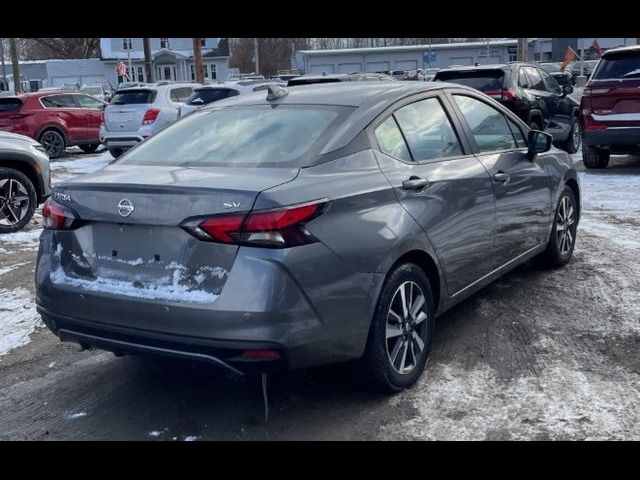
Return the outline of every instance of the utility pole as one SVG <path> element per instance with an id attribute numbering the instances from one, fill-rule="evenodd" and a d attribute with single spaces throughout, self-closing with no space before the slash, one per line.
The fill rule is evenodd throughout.
<path id="1" fill-rule="evenodd" d="M 259 58 L 258 39 L 254 37 L 254 54 L 255 68 L 255 72 L 258 76 L 259 72 Z"/>
<path id="2" fill-rule="evenodd" d="M 204 76 L 202 59 L 201 38 L 193 38 L 194 65 L 195 71 L 195 78 L 197 83 L 204 83 Z"/>
<path id="3" fill-rule="evenodd" d="M 528 38 L 518 38 L 518 57 L 517 55 L 518 61 L 526 62 L 527 60 L 527 53 L 528 48 L 527 43 Z"/>
<path id="4" fill-rule="evenodd" d="M 0 54 L 2 69 L 2 77 L 5 82 L 6 80 L 6 70 L 5 61 L 4 42 L 4 38 L 0 38 Z"/>
<path id="5" fill-rule="evenodd" d="M 127 49 L 128 63 L 128 67 L 129 81 L 134 81 L 134 73 L 133 73 L 131 57 L 132 40 L 131 38 L 127 38 Z"/>
<path id="6" fill-rule="evenodd" d="M 12 62 L 13 71 L 14 89 L 14 93 L 17 95 L 21 93 L 21 87 L 22 87 L 20 79 L 20 70 L 19 66 L 16 42 L 16 38 L 9 38 L 10 53 Z"/>
<path id="7" fill-rule="evenodd" d="M 150 83 L 153 82 L 153 73 L 151 52 L 150 45 L 150 38 L 143 38 L 143 44 L 145 63 L 145 70 L 146 82 Z"/>

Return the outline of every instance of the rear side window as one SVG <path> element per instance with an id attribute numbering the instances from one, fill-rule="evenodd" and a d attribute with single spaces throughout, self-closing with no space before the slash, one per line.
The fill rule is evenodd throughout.
<path id="1" fill-rule="evenodd" d="M 148 139 L 122 157 L 121 164 L 140 165 L 247 167 L 301 167 L 314 157 L 337 126 L 354 110 L 350 107 L 293 105 L 260 105 L 201 110 L 187 116 Z"/>
<path id="2" fill-rule="evenodd" d="M 381 151 L 389 156 L 406 161 L 411 161 L 411 156 L 408 149 L 402 134 L 393 116 L 391 116 L 384 122 L 377 127 L 375 131 L 375 135 Z"/>
<path id="3" fill-rule="evenodd" d="M 170 90 L 170 97 L 172 101 L 177 102 L 184 102 L 188 101 L 192 94 L 194 90 L 190 87 L 182 87 L 180 88 L 175 88 Z"/>
<path id="4" fill-rule="evenodd" d="M 202 100 L 203 104 L 208 104 L 228 97 L 229 96 L 237 95 L 237 91 L 231 89 L 222 88 L 218 89 L 203 89 L 195 90 L 189 98 L 187 102 L 190 105 L 194 105 L 194 104 L 193 101 L 198 99 Z M 195 105 L 200 105 L 199 101 Z"/>
<path id="5" fill-rule="evenodd" d="M 513 149 L 517 147 L 513 134 L 507 122 L 507 118 L 501 112 L 481 101 L 471 97 L 460 95 L 452 95 L 456 102 L 467 122 L 477 145 L 481 153 Z"/>
<path id="6" fill-rule="evenodd" d="M 405 137 L 414 161 L 421 161 L 460 155 L 462 151 L 458 139 L 440 102 L 437 98 L 429 98 L 408 105 L 399 109 L 394 115 Z"/>
<path id="7" fill-rule="evenodd" d="M 73 96 L 69 95 L 55 95 L 51 96 L 43 97 L 41 99 L 42 104 L 47 108 L 77 108 L 78 106 L 74 100 Z"/>
<path id="8" fill-rule="evenodd" d="M 116 93 L 112 99 L 111 104 L 149 104 L 154 102 L 156 94 L 156 90 L 121 90 Z"/>
<path id="9" fill-rule="evenodd" d="M 87 95 L 75 95 L 76 99 L 81 107 L 86 108 L 97 109 L 102 107 L 103 103 L 97 99 Z"/>
<path id="10" fill-rule="evenodd" d="M 541 76 L 546 87 L 546 90 L 555 94 L 562 94 L 562 90 L 559 85 L 557 81 L 553 77 L 543 70 L 538 70 Z"/>
<path id="11" fill-rule="evenodd" d="M 0 98 L 0 112 L 15 111 L 21 109 L 22 103 L 19 99 L 11 98 Z"/>
<path id="12" fill-rule="evenodd" d="M 627 52 L 608 56 L 602 59 L 596 71 L 595 70 L 593 79 L 619 79 L 640 78 L 640 52 Z"/>
<path id="13" fill-rule="evenodd" d="M 536 68 L 526 67 L 522 69 L 525 70 L 530 80 L 530 84 L 529 88 L 542 91 L 546 91 L 546 87 L 540 74 Z"/>
<path id="14" fill-rule="evenodd" d="M 500 90 L 503 88 L 504 72 L 501 70 L 476 70 L 474 71 L 462 71 L 438 72 L 435 77 L 436 81 L 450 82 L 465 85 L 482 91 L 495 90 Z"/>

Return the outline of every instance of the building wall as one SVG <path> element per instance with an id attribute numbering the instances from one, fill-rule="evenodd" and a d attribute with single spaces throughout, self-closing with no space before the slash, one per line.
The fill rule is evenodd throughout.
<path id="1" fill-rule="evenodd" d="M 112 58 L 117 57 L 123 59 L 127 59 L 127 51 L 123 47 L 123 38 L 103 38 L 101 42 L 102 58 Z M 169 42 L 169 49 L 182 52 L 193 52 L 193 38 L 168 38 Z M 132 47 L 131 52 L 132 57 L 137 58 L 143 58 L 144 54 L 143 38 L 131 38 Z M 204 53 L 209 50 L 217 48 L 220 38 L 205 38 L 205 44 L 202 48 Z M 153 54 L 161 49 L 161 38 L 150 38 L 150 47 Z"/>

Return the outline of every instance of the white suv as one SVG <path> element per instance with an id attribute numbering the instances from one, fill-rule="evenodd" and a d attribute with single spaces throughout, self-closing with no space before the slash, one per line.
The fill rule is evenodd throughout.
<path id="1" fill-rule="evenodd" d="M 116 92 L 104 113 L 104 120 L 100 127 L 100 140 L 108 149 L 112 156 L 117 158 L 130 148 L 152 135 L 161 128 L 177 118 L 179 109 L 191 95 L 196 84 L 190 83 L 173 83 L 169 84 L 154 84 L 143 87 L 121 89 Z"/>

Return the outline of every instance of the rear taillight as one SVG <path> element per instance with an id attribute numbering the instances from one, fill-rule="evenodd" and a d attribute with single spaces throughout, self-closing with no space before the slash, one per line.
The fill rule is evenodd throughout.
<path id="1" fill-rule="evenodd" d="M 273 248 L 284 248 L 312 243 L 318 241 L 305 227 L 306 223 L 320 215 L 326 207 L 326 200 L 312 203 L 271 210 L 259 211 L 253 211 L 247 214 L 243 213 L 238 213 L 226 215 L 217 215 L 206 219 L 189 222 L 183 225 L 184 229 L 201 240 L 211 241 L 221 243 L 255 246 Z"/>
<path id="2" fill-rule="evenodd" d="M 607 125 L 594 119 L 591 111 L 587 109 L 582 109 L 582 127 L 584 131 L 588 131 L 601 130 L 607 129 L 609 127 Z"/>
<path id="3" fill-rule="evenodd" d="M 511 101 L 515 100 L 519 98 L 517 94 L 514 90 L 509 90 L 503 89 L 501 90 L 488 90 L 484 92 L 486 94 L 498 100 Z"/>
<path id="4" fill-rule="evenodd" d="M 50 198 L 44 203 L 42 211 L 44 228 L 54 230 L 70 230 L 75 228 L 80 225 L 81 221 L 77 217 L 71 210 L 57 203 Z"/>
<path id="5" fill-rule="evenodd" d="M 585 96 L 598 95 L 602 95 L 607 93 L 611 90 L 608 88 L 592 88 L 586 87 L 583 92 L 584 97 Z"/>
<path id="6" fill-rule="evenodd" d="M 100 121 L 103 125 L 105 121 L 105 117 L 104 112 L 100 112 Z"/>
<path id="7" fill-rule="evenodd" d="M 150 108 L 152 109 L 148 109 L 145 113 L 142 121 L 142 125 L 146 125 L 154 123 L 158 116 L 160 112 L 160 109 L 156 108 Z"/>

